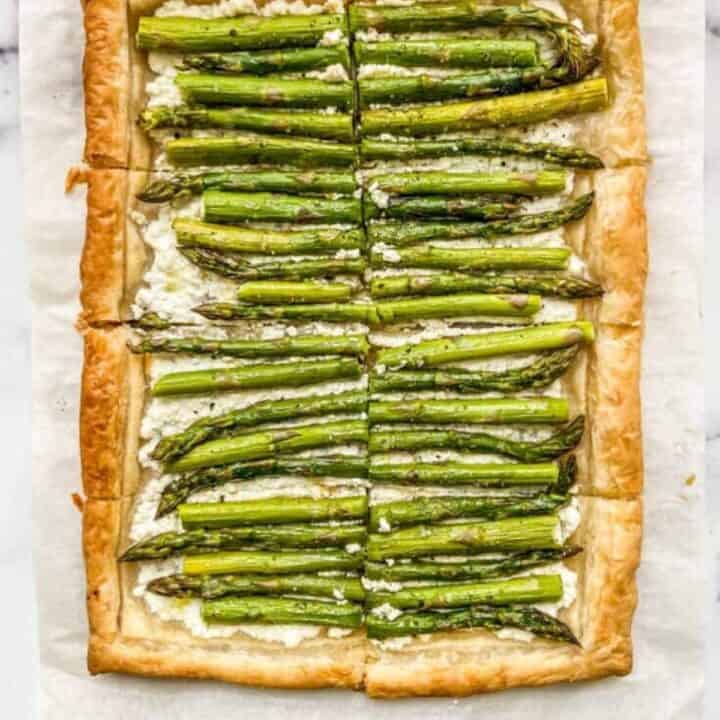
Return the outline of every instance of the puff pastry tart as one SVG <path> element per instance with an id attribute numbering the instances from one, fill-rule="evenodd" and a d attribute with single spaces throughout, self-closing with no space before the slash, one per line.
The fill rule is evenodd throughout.
<path id="1" fill-rule="evenodd" d="M 631 628 L 643 521 L 639 372 L 647 257 L 643 200 L 646 171 L 642 70 L 635 0 L 574 0 L 515 3 L 307 0 L 87 0 L 85 9 L 88 218 L 82 265 L 82 328 L 85 340 L 81 433 L 90 671 L 214 679 L 283 688 L 347 687 L 378 696 L 461 694 L 626 674 L 632 665 Z"/>

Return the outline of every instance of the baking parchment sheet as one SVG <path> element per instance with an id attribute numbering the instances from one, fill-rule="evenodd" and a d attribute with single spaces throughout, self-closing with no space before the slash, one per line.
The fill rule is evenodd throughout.
<path id="1" fill-rule="evenodd" d="M 26 236 L 31 252 L 33 316 L 33 444 L 34 558 L 38 589 L 40 637 L 40 715 L 43 720 L 199 720 L 242 717 L 323 720 L 341 717 L 406 718 L 513 718 L 673 720 L 699 720 L 702 712 L 704 583 L 702 469 L 703 435 L 702 349 L 699 300 L 702 254 L 702 190 L 704 9 L 701 0 L 644 0 L 641 16 L 647 76 L 648 119 L 653 160 L 647 202 L 650 224 L 651 272 L 648 294 L 643 388 L 646 470 L 644 551 L 639 577 L 640 601 L 634 626 L 636 668 L 630 677 L 568 686 L 516 690 L 471 698 L 377 701 L 351 691 L 273 691 L 194 681 L 163 681 L 117 676 L 89 677 L 85 668 L 86 620 L 79 514 L 70 501 L 71 492 L 80 491 L 77 420 L 82 347 L 73 325 L 78 312 L 78 262 L 84 235 L 84 192 L 63 195 L 65 171 L 80 160 L 84 132 L 81 66 L 84 40 L 79 0 L 25 0 L 21 4 L 21 70 L 26 192 Z"/>

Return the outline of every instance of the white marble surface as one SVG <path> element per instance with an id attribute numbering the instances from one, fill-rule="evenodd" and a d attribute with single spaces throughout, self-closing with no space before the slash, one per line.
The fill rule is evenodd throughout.
<path id="1" fill-rule="evenodd" d="M 0 302 L 6 310 L 0 329 L 0 423 L 3 440 L 3 499 L 0 526 L 0 576 L 12 579 L 12 593 L 4 581 L 0 602 L 0 685 L 3 693 L 2 716 L 19 720 L 35 717 L 35 632 L 33 590 L 30 564 L 29 403 L 29 305 L 27 297 L 26 260 L 21 229 L 20 131 L 18 121 L 17 0 L 0 0 L 0 192 L 3 222 L 0 246 L 0 262 L 5 269 L 4 282 L 0 283 Z M 708 648 L 706 720 L 720 717 L 720 687 L 716 681 L 720 666 L 720 489 L 717 484 L 720 480 L 720 382 L 714 374 L 708 373 L 706 396 L 707 440 L 708 566 L 714 580 L 707 605 L 713 622 L 708 633 Z M 707 368 L 712 369 L 720 366 L 720 343 L 717 339 L 717 324 L 720 314 L 711 310 L 720 304 L 720 285 L 713 276 L 720 271 L 720 243 L 714 232 L 720 225 L 720 133 L 713 132 L 720 124 L 720 98 L 715 91 L 706 94 L 706 224 L 709 241 L 706 248 L 705 314 Z M 710 0 L 708 7 L 707 53 L 709 88 L 713 86 L 712 79 L 720 74 L 720 0 Z"/>

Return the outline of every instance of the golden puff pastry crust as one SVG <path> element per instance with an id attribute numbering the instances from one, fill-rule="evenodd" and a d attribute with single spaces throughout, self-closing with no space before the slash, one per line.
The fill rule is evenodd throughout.
<path id="1" fill-rule="evenodd" d="M 572 562 L 578 573 L 578 596 L 573 606 L 560 614 L 577 635 L 582 647 L 537 640 L 532 641 L 501 639 L 488 632 L 471 630 L 435 634 L 425 639 L 421 637 L 398 649 L 374 645 L 368 661 L 365 683 L 368 694 L 375 697 L 397 697 L 411 695 L 465 695 L 520 686 L 534 686 L 627 674 L 632 668 L 631 622 L 637 599 L 635 572 L 639 562 L 642 528 L 642 505 L 640 500 L 613 500 L 597 498 L 581 498 L 583 522 L 573 538 L 585 548 L 585 552 Z"/>

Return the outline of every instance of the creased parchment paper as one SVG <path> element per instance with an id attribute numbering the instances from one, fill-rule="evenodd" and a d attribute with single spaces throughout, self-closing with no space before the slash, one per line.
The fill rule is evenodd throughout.
<path id="1" fill-rule="evenodd" d="M 646 0 L 642 11 L 651 148 L 654 159 L 648 195 L 652 271 L 648 294 L 643 387 L 646 465 L 646 530 L 640 580 L 641 599 L 635 622 L 636 669 L 628 678 L 534 690 L 518 690 L 471 698 L 374 701 L 351 691 L 297 692 L 270 691 L 193 681 L 159 681 L 117 676 L 89 677 L 85 668 L 86 629 L 83 567 L 80 546 L 80 517 L 69 496 L 80 489 L 77 430 L 81 343 L 72 326 L 78 311 L 78 260 L 84 236 L 84 192 L 63 196 L 65 170 L 80 159 L 84 131 L 80 71 L 84 41 L 79 0 L 27 0 L 21 3 L 21 61 L 26 190 L 26 234 L 31 249 L 34 340 L 33 377 L 34 436 L 33 443 L 34 543 L 40 626 L 40 714 L 43 720 L 202 720 L 222 718 L 265 718 L 319 720 L 356 717 L 445 719 L 512 718 L 675 720 L 698 720 L 701 716 L 704 585 L 702 545 L 702 369 L 698 290 L 702 249 L 703 5 L 699 0 Z M 693 485 L 685 482 L 692 474 L 699 476 Z"/>

